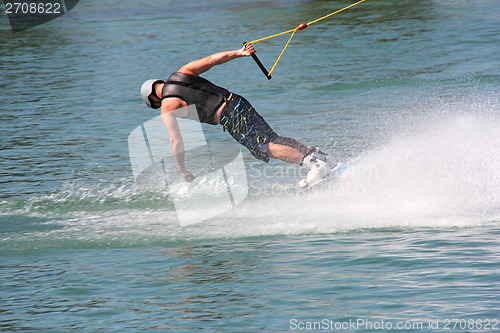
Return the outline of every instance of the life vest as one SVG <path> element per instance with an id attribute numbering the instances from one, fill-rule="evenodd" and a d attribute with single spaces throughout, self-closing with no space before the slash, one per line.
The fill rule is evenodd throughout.
<path id="1" fill-rule="evenodd" d="M 209 81 L 199 76 L 176 72 L 169 77 L 164 86 L 162 92 L 162 99 L 173 97 L 179 98 L 186 102 L 189 105 L 195 104 L 200 122 L 215 125 L 214 118 L 215 114 L 217 111 L 230 95 L 229 91 L 221 87 L 215 85 Z"/>

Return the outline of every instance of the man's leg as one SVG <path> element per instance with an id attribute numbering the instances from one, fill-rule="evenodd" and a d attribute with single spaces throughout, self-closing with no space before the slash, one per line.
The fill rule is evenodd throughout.
<path id="1" fill-rule="evenodd" d="M 280 137 L 255 110 L 246 99 L 238 95 L 233 94 L 232 98 L 227 101 L 226 108 L 222 115 L 220 123 L 236 141 L 243 145 L 251 152 L 253 156 L 263 161 L 268 162 L 270 158 L 275 158 L 287 162 L 301 165 L 309 170 L 321 168 L 326 169 L 327 160 L 329 156 L 316 148 L 309 147 L 294 139 L 285 137 Z"/>
<path id="2" fill-rule="evenodd" d="M 270 158 L 275 158 L 286 162 L 298 164 L 308 169 L 306 177 L 298 184 L 302 187 L 313 185 L 325 178 L 338 165 L 329 155 L 316 148 L 312 148 L 305 145 L 294 139 L 282 137 L 278 137 L 267 145 L 267 156 Z"/>
<path id="3" fill-rule="evenodd" d="M 300 164 L 304 156 L 310 151 L 309 147 L 294 139 L 290 138 L 283 137 L 279 137 L 274 140 L 268 144 L 268 156 L 271 158 L 275 158 L 290 163 Z"/>

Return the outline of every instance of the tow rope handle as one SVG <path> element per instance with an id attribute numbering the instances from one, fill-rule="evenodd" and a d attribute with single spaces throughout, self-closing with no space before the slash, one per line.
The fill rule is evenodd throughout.
<path id="1" fill-rule="evenodd" d="M 251 54 L 251 56 L 268 80 L 270 80 L 272 77 L 257 56 L 256 53 Z M 246 45 L 247 43 L 248 42 L 243 42 L 243 45 Z"/>
<path id="2" fill-rule="evenodd" d="M 244 45 L 248 44 L 252 44 L 272 38 L 286 34 L 291 33 L 291 35 L 288 41 L 278 57 L 278 58 L 269 72 L 266 69 L 254 53 L 252 57 L 266 76 L 270 80 L 273 72 L 294 35 L 298 30 L 304 30 L 310 25 L 325 19 L 331 16 L 348 9 L 368 0 L 359 0 L 357 2 L 324 16 L 310 22 L 300 24 L 297 28 L 289 30 L 276 34 L 266 37 L 251 41 L 250 43 L 244 42 Z"/>
<path id="3" fill-rule="evenodd" d="M 272 77 L 271 74 L 274 70 L 279 61 L 280 61 L 281 57 L 288 46 L 296 31 L 306 29 L 308 25 L 306 23 L 302 23 L 296 28 L 292 30 L 293 32 L 290 38 L 286 44 L 278 58 L 272 68 L 270 72 L 268 72 L 264 65 L 262 63 L 256 55 L 255 52 L 251 55 L 254 61 L 255 61 L 269 81 Z M 242 44 L 245 45 L 249 43 L 245 42 Z"/>

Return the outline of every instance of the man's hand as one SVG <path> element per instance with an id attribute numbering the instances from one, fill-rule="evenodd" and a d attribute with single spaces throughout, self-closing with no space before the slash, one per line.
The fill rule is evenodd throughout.
<path id="1" fill-rule="evenodd" d="M 181 170 L 180 171 L 181 175 L 184 180 L 190 183 L 196 178 L 188 171 L 189 170 L 183 169 Z"/>
<path id="2" fill-rule="evenodd" d="M 242 57 L 245 56 L 249 56 L 256 52 L 252 44 L 247 43 L 249 44 L 245 44 L 243 48 L 238 51 L 238 56 Z"/>

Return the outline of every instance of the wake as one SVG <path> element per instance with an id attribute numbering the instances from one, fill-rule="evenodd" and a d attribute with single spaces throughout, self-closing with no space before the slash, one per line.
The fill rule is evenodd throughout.
<path id="1" fill-rule="evenodd" d="M 279 197 L 254 200 L 231 216 L 232 221 L 250 220 L 255 234 L 263 234 L 270 231 L 283 233 L 324 232 L 371 228 L 467 227 L 500 220 L 500 137 L 499 133 L 500 123 L 499 117 L 488 117 L 468 114 L 464 114 L 421 125 L 409 132 L 398 135 L 385 144 L 362 154 L 353 160 L 347 162 L 347 169 L 329 189 L 303 197 Z"/>

